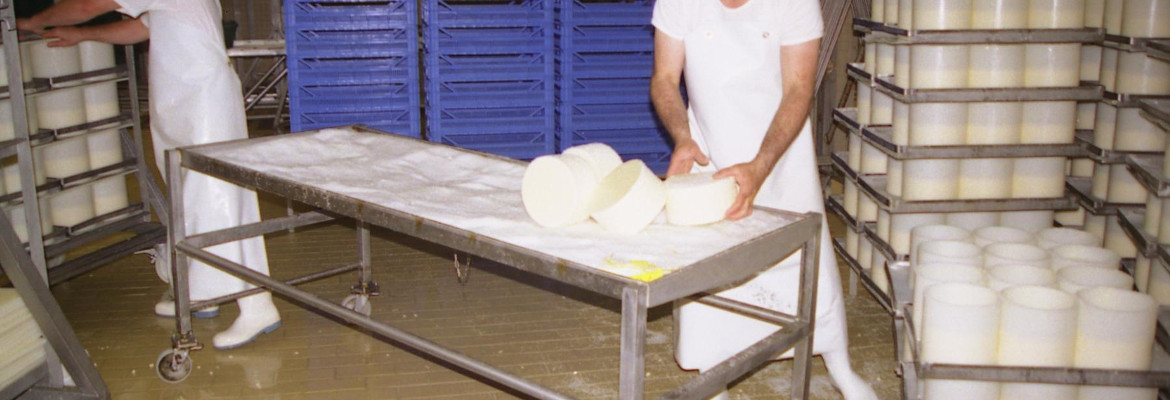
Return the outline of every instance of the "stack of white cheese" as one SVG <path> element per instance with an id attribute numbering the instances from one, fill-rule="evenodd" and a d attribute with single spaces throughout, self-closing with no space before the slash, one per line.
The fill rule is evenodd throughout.
<path id="1" fill-rule="evenodd" d="M 634 159 L 624 163 L 613 149 L 603 143 L 592 143 L 567 149 L 562 154 L 543 156 L 532 161 L 525 171 L 521 192 L 525 208 L 529 216 L 539 224 L 546 227 L 560 227 L 585 222 L 591 218 L 608 231 L 627 234 L 637 233 L 652 223 L 665 207 L 668 223 L 686 226 L 713 223 L 721 220 L 734 201 L 738 190 L 732 178 L 715 179 L 711 173 L 676 175 L 663 182 L 640 160 Z"/>
<path id="2" fill-rule="evenodd" d="M 6 289 L 0 289 L 0 388 L 6 387 L 36 368 L 44 364 L 45 360 L 45 342 L 40 329 L 15 289 Z"/>

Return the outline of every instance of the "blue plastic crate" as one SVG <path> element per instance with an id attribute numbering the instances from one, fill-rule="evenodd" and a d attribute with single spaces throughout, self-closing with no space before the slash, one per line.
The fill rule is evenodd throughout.
<path id="1" fill-rule="evenodd" d="M 292 128 L 295 131 L 315 130 L 357 124 L 364 124 L 376 129 L 410 137 L 419 138 L 418 130 L 410 110 L 390 110 L 386 111 L 364 112 L 353 112 L 341 113 L 337 112 L 313 113 L 302 113 L 291 116 Z"/>
<path id="2" fill-rule="evenodd" d="M 524 160 L 530 160 L 539 156 L 552 153 L 550 148 L 551 136 L 540 132 L 523 132 L 521 133 L 481 134 L 467 135 L 445 135 L 437 142 L 463 148 Z"/>
<path id="3" fill-rule="evenodd" d="M 500 54 L 492 55 L 440 55 L 430 54 L 425 61 L 424 67 L 426 76 L 439 82 L 449 82 L 528 81 L 542 81 L 549 80 L 553 55 L 543 52 L 535 53 Z"/>
<path id="4" fill-rule="evenodd" d="M 357 58 L 317 58 L 293 60 L 288 60 L 289 68 L 298 71 L 298 83 L 318 84 L 327 82 L 334 85 L 351 84 L 377 84 L 409 81 L 417 78 L 417 74 L 411 73 L 418 70 L 416 57 L 404 54 L 387 57 Z"/>
<path id="5" fill-rule="evenodd" d="M 408 14 L 404 8 L 396 10 L 385 9 L 386 12 L 365 12 L 345 13 L 339 10 L 332 10 L 328 13 L 308 12 L 295 12 L 287 18 L 292 22 L 285 29 L 302 30 L 327 29 L 372 30 L 402 28 L 409 27 L 412 20 Z M 344 9 L 352 7 L 333 7 L 340 9 Z"/>
<path id="6" fill-rule="evenodd" d="M 573 53 L 580 52 L 597 52 L 610 53 L 633 52 L 649 52 L 653 51 L 654 28 L 648 24 L 637 26 L 610 26 L 562 25 L 558 45 L 562 51 Z"/>
<path id="7" fill-rule="evenodd" d="M 428 140 L 516 158 L 526 159 L 555 152 L 555 52 L 554 7 L 548 0 L 427 0 L 421 4 L 422 24 L 423 78 L 425 89 L 425 108 Z"/>
<path id="8" fill-rule="evenodd" d="M 286 45 L 291 59 L 317 58 L 326 57 L 330 58 L 347 57 L 369 57 L 388 56 L 392 52 L 412 48 L 417 49 L 417 44 L 412 42 L 411 38 L 415 37 L 414 33 L 406 29 L 388 29 L 386 30 L 304 30 L 287 31 L 286 36 Z"/>
<path id="9" fill-rule="evenodd" d="M 418 32 L 417 2 L 408 0 L 287 0 L 284 6 L 291 125 L 294 131 L 314 129 L 353 124 L 365 124 L 375 128 L 414 137 L 421 137 L 421 107 Z"/>
<path id="10" fill-rule="evenodd" d="M 448 107 L 443 109 L 427 108 L 429 132 L 432 136 L 482 134 L 513 133 L 530 132 L 551 133 L 551 117 L 553 113 L 552 107 L 537 106 L 519 107 L 467 108 Z"/>
<path id="11" fill-rule="evenodd" d="M 623 25 L 649 25 L 653 10 L 654 0 L 557 0 L 557 7 L 561 20 L 569 24 L 577 25 L 590 24 L 618 26 Z"/>
<path id="12" fill-rule="evenodd" d="M 561 99 L 568 104 L 604 104 L 608 103 L 625 104 L 643 102 L 648 104 L 650 100 L 649 89 L 650 77 L 634 77 L 630 78 L 600 78 L 558 79 L 561 93 Z"/>
<path id="13" fill-rule="evenodd" d="M 421 10 L 424 25 L 434 27 L 479 27 L 512 26 L 538 24 L 551 27 L 554 8 L 547 0 L 505 0 L 501 1 L 485 0 L 474 0 L 470 1 L 458 0 L 423 0 Z"/>
<path id="14" fill-rule="evenodd" d="M 544 52 L 550 52 L 554 49 L 552 40 L 553 34 L 551 28 L 541 27 L 511 27 L 507 28 L 455 28 L 425 29 L 423 44 L 425 50 L 432 53 L 445 55 L 452 54 L 506 54 Z"/>
<path id="15" fill-rule="evenodd" d="M 298 107 L 307 112 L 322 112 L 330 110 L 345 111 L 371 111 L 400 108 L 404 104 L 409 105 L 418 94 L 416 86 L 404 82 L 395 84 L 355 85 L 327 86 L 302 86 L 294 88 L 298 94 L 293 102 Z"/>

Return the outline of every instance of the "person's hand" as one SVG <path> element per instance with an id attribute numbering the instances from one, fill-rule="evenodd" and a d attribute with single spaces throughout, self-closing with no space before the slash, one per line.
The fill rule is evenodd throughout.
<path id="1" fill-rule="evenodd" d="M 719 170 L 713 177 L 717 179 L 731 176 L 739 186 L 736 199 L 724 216 L 729 220 L 737 220 L 745 218 L 752 214 L 754 200 L 764 181 L 770 173 L 770 169 L 758 162 L 751 162 L 738 164 Z"/>
<path id="2" fill-rule="evenodd" d="M 87 39 L 84 34 L 83 30 L 72 26 L 60 26 L 43 32 L 42 37 L 46 39 L 58 39 L 48 42 L 47 46 L 52 47 L 65 47 L 72 46 Z"/>
<path id="3" fill-rule="evenodd" d="M 33 33 L 38 35 L 44 33 L 45 27 L 37 22 L 31 18 L 18 18 L 16 22 L 17 22 L 17 29 L 20 31 L 24 31 Z"/>
<path id="4" fill-rule="evenodd" d="M 670 165 L 667 172 L 667 177 L 671 176 L 688 173 L 697 162 L 700 165 L 705 166 L 709 164 L 709 159 L 702 151 L 695 141 L 688 139 L 677 143 L 672 153 Z"/>

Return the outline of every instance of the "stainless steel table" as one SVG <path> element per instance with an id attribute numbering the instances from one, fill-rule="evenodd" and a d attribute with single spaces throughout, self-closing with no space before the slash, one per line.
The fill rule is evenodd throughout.
<path id="1" fill-rule="evenodd" d="M 747 219 L 698 227 L 679 227 L 657 223 L 637 235 L 612 235 L 591 222 L 558 229 L 540 227 L 527 218 L 518 194 L 524 162 L 373 131 L 358 126 L 182 148 L 167 153 L 168 182 L 178 182 L 182 170 L 195 171 L 320 208 L 316 211 L 188 237 L 179 227 L 184 226 L 182 185 L 169 185 L 172 211 L 168 241 L 178 313 L 173 348 L 160 357 L 157 373 L 165 380 L 176 381 L 185 378 L 193 364 L 189 353 L 202 347 L 192 331 L 189 311 L 194 307 L 231 300 L 264 289 L 292 298 L 305 307 L 318 310 L 537 399 L 564 399 L 569 397 L 370 317 L 368 297 L 377 292 L 370 265 L 369 228 L 371 224 L 429 241 L 540 276 L 621 300 L 620 399 L 642 399 L 647 309 L 686 298 L 774 323 L 781 329 L 718 366 L 690 380 L 661 398 L 707 398 L 735 379 L 792 347 L 796 349 L 791 397 L 806 398 L 814 318 L 821 216 L 759 208 Z M 205 251 L 205 247 L 333 219 L 340 217 L 357 220 L 358 261 L 283 283 Z M 788 315 L 703 293 L 748 279 L 797 251 L 802 250 L 798 314 Z M 261 288 L 191 304 L 187 287 L 189 258 L 198 259 Z M 360 276 L 351 296 L 340 305 L 293 287 L 298 283 L 356 269 Z"/>

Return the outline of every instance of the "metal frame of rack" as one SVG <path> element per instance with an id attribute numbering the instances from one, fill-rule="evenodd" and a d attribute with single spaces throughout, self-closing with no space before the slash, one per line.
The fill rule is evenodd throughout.
<path id="1" fill-rule="evenodd" d="M 926 364 L 903 358 L 904 336 L 913 334 L 903 318 L 909 311 L 909 265 L 906 255 L 895 253 L 892 247 L 877 235 L 875 223 L 862 222 L 847 214 L 839 195 L 826 198 L 826 210 L 835 214 L 886 260 L 890 292 L 883 292 L 855 258 L 849 256 L 845 242 L 834 240 L 834 250 L 854 273 L 850 277 L 851 293 L 855 293 L 858 280 L 891 315 L 897 338 L 898 370 L 903 379 L 903 399 L 919 399 L 918 383 L 920 379 L 947 379 L 1158 387 L 1170 387 L 1170 372 L 1157 372 Z M 860 196 L 867 196 L 877 202 L 880 210 L 892 213 L 1000 211 L 1036 209 L 1068 210 L 1082 207 L 1094 215 L 1116 215 L 1124 231 L 1133 238 L 1141 254 L 1149 256 L 1165 266 L 1170 264 L 1170 246 L 1159 246 L 1156 239 L 1142 231 L 1143 205 L 1110 203 L 1091 195 L 1091 181 L 1071 177 L 1066 183 L 1066 196 L 1056 199 L 1031 199 L 904 201 L 884 191 L 885 176 L 864 174 L 851 170 L 843 154 L 829 154 L 830 173 L 835 179 L 855 182 Z M 1087 157 L 1100 164 L 1125 164 L 1152 193 L 1170 196 L 1170 180 L 1162 174 L 1162 157 L 1151 153 L 1118 152 L 1094 146 L 1091 132 L 1077 131 L 1074 143 L 1051 145 L 972 146 L 907 146 L 894 144 L 890 125 L 860 125 L 855 109 L 839 108 L 831 111 L 833 124 L 894 160 L 1022 157 Z M 1117 107 L 1141 107 L 1143 116 L 1164 128 L 1170 127 L 1170 100 L 1162 96 L 1137 96 L 1112 93 L 1091 82 L 1068 88 L 926 89 L 899 88 L 888 76 L 874 76 L 855 63 L 845 66 L 848 78 L 903 103 L 936 102 L 1026 101 L 1056 101 L 1101 102 Z M 868 9 L 855 14 L 854 29 L 876 43 L 905 45 L 929 44 L 1075 42 L 1101 45 L 1126 51 L 1145 51 L 1152 57 L 1170 60 L 1170 41 L 1137 39 L 1108 35 L 1096 29 L 1020 30 L 908 31 L 868 20 Z M 1159 317 L 1158 341 L 1170 349 L 1170 311 L 1163 310 Z"/>
<path id="2" fill-rule="evenodd" d="M 27 82 L 23 82 L 21 56 L 7 56 L 8 87 L 0 88 L 0 98 L 11 100 L 15 138 L 0 144 L 0 157 L 17 156 L 22 188 L 36 188 L 0 197 L 0 203 L 9 206 L 23 204 L 28 228 L 28 251 L 37 267 L 47 272 L 50 285 L 59 283 L 164 240 L 165 230 L 161 224 L 150 222 L 153 211 L 165 222 L 167 207 L 162 192 L 147 167 L 142 148 L 142 133 L 135 65 L 135 54 L 132 46 L 123 46 L 126 64 L 107 69 Z M 27 103 L 33 96 L 61 89 L 71 89 L 114 82 L 127 82 L 130 108 L 117 117 L 54 130 L 43 129 L 29 133 Z M 56 227 L 50 232 L 43 232 L 40 224 L 31 221 L 40 221 L 39 200 L 70 188 L 86 185 L 104 178 L 134 174 L 139 186 L 141 201 L 70 227 Z M 119 129 L 124 157 L 123 162 L 61 179 L 49 178 L 45 184 L 36 185 L 31 150 L 61 140 L 83 136 L 110 129 Z M 133 237 L 50 268 L 45 260 L 120 232 L 134 233 Z M 4 22 L 3 39 L 7 44 L 19 41 L 12 7 L 5 3 L 2 12 Z"/>
<path id="3" fill-rule="evenodd" d="M 36 398 L 108 398 L 107 389 L 48 291 L 50 286 L 80 275 L 134 252 L 164 241 L 166 230 L 162 223 L 152 222 L 152 212 L 157 213 L 161 221 L 168 220 L 167 204 L 143 157 L 141 121 L 133 46 L 124 46 L 125 65 L 50 79 L 24 81 L 19 46 L 9 46 L 15 50 L 6 58 L 9 87 L 0 88 L 0 97 L 11 102 L 14 139 L 0 143 L 0 157 L 17 156 L 22 191 L 0 197 L 0 205 L 24 205 L 28 242 L 22 244 L 6 215 L 0 215 L 0 254 L 7 275 L 30 308 L 50 344 L 43 373 L 20 380 L 20 387 L 0 388 L 0 393 Z M 34 96 L 60 89 L 75 88 L 114 82 L 127 82 L 130 108 L 117 117 L 61 129 L 29 132 L 27 102 Z M 39 200 L 69 188 L 90 184 L 100 179 L 134 174 L 138 183 L 141 201 L 70 227 L 55 227 L 51 232 L 42 232 Z M 124 162 L 37 185 L 34 173 L 33 149 L 60 140 L 87 135 L 109 129 L 119 129 Z M 46 260 L 123 232 L 132 236 L 50 268 Z M 0 34 L 4 43 L 19 43 L 14 6 L 12 0 L 0 0 Z M 63 387 L 62 363 L 77 384 L 76 389 Z"/>
<path id="4" fill-rule="evenodd" d="M 0 387 L 0 399 L 105 399 L 110 397 L 108 390 L 91 359 L 68 323 L 51 293 L 42 270 L 37 267 L 23 246 L 5 213 L 0 213 L 0 266 L 15 288 L 47 341 L 46 356 L 49 362 L 18 379 L 7 387 Z M 67 370 L 75 383 L 76 387 L 64 387 L 60 379 L 62 365 Z"/>

